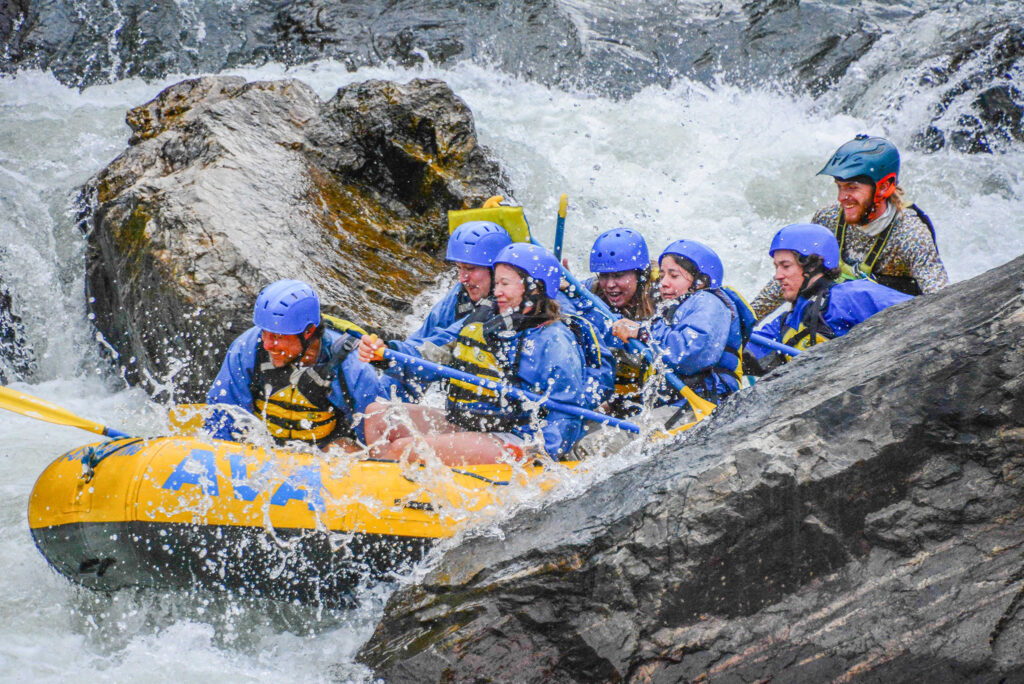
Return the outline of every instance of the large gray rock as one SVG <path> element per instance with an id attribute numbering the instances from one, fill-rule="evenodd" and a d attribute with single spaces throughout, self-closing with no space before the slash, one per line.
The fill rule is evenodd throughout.
<path id="1" fill-rule="evenodd" d="M 0 72 L 31 66 L 50 70 L 64 83 L 81 86 L 129 77 L 159 78 L 171 73 L 208 72 L 271 61 L 292 65 L 330 57 L 352 68 L 393 63 L 411 67 L 429 58 L 435 65 L 470 60 L 550 85 L 576 87 L 616 96 L 629 95 L 651 85 L 666 86 L 683 77 L 707 83 L 770 84 L 819 95 L 839 83 L 844 109 L 855 109 L 865 89 L 884 83 L 883 101 L 874 104 L 876 114 L 892 111 L 919 116 L 920 145 L 931 148 L 950 143 L 959 148 L 979 151 L 1000 146 L 1024 111 L 1024 97 L 1009 88 L 994 106 L 988 88 L 1006 85 L 1020 68 L 1024 7 L 1016 0 L 964 4 L 958 0 L 856 3 L 825 0 L 656 0 L 634 3 L 499 0 L 471 3 L 436 0 L 409 2 L 311 3 L 253 0 L 240 13 L 233 3 L 156 3 L 136 0 L 103 0 L 2 0 L 0 6 Z M 916 105 L 903 109 L 903 98 L 935 89 L 935 106 L 928 110 Z"/>
<path id="2" fill-rule="evenodd" d="M 1024 256 L 999 269 L 880 314 L 846 336 L 814 349 L 735 397 L 713 419 L 576 498 L 520 514 L 504 525 L 502 537 L 474 538 L 447 553 L 422 582 L 395 593 L 376 632 L 358 656 L 387 682 L 611 682 L 1024 681 L 1024 262 Z"/>
<path id="3" fill-rule="evenodd" d="M 228 343 L 250 325 L 254 298 L 265 284 L 285 276 L 313 283 L 330 312 L 376 328 L 394 329 L 395 315 L 444 268 L 434 257 L 447 237 L 447 210 L 477 206 L 491 194 L 510 194 L 502 171 L 478 144 L 471 112 L 442 81 L 415 80 L 405 86 L 375 80 L 346 87 L 325 103 L 304 83 L 293 81 L 247 83 L 239 77 L 211 77 L 177 83 L 126 115 L 133 132 L 128 149 L 87 183 L 82 192 L 82 228 L 88 232 L 87 285 L 90 312 L 132 381 L 145 378 L 153 389 L 172 381 L 182 399 L 201 397 L 215 375 Z"/>

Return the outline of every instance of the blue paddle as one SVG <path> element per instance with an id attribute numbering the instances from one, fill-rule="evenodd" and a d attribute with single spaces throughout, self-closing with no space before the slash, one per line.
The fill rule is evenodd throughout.
<path id="1" fill-rule="evenodd" d="M 505 394 L 514 398 L 536 402 L 542 402 L 544 406 L 552 410 L 609 425 L 631 432 L 637 433 L 641 430 L 636 424 L 581 407 L 552 400 L 532 392 L 467 373 L 417 357 L 386 348 L 377 350 L 383 358 L 400 364 L 415 374 L 417 370 L 428 371 L 452 379 L 459 380 L 480 387 Z"/>
<path id="2" fill-rule="evenodd" d="M 753 333 L 749 339 L 759 345 L 780 351 L 792 356 L 796 356 L 800 354 L 801 350 L 791 346 L 781 343 L 757 333 Z"/>

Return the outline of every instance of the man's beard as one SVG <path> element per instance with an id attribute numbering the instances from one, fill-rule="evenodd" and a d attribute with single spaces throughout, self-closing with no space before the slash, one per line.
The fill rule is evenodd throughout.
<path id="1" fill-rule="evenodd" d="M 847 208 L 843 206 L 844 218 L 848 225 L 865 225 L 870 222 L 869 217 L 874 207 L 874 203 L 870 202 L 866 206 L 859 204 L 852 208 L 856 214 L 854 218 L 851 218 L 847 213 Z"/>

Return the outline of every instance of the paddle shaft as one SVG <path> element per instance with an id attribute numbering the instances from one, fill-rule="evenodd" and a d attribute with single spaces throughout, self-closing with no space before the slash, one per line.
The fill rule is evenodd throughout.
<path id="1" fill-rule="evenodd" d="M 753 333 L 750 338 L 756 344 L 783 352 L 791 356 L 796 356 L 800 354 L 801 350 L 791 346 L 781 343 L 757 333 Z"/>
<path id="2" fill-rule="evenodd" d="M 563 244 L 565 223 L 567 208 L 567 195 L 563 193 L 560 198 L 558 217 L 556 223 L 556 229 L 554 243 L 554 248 L 553 252 L 557 260 L 561 261 L 562 248 Z"/>
<path id="3" fill-rule="evenodd" d="M 40 398 L 17 391 L 5 386 L 0 386 L 0 407 L 28 417 L 56 424 L 79 428 L 98 434 L 115 438 L 126 438 L 130 435 L 88 420 L 76 415 L 65 409 Z"/>
<path id="4" fill-rule="evenodd" d="M 406 366 L 420 367 L 445 377 L 462 381 L 476 386 L 505 394 L 514 398 L 542 403 L 547 408 L 558 412 L 613 426 L 631 432 L 637 433 L 641 430 L 636 424 L 587 409 L 553 400 L 534 393 L 464 372 L 390 349 L 382 349 L 383 357 Z"/>

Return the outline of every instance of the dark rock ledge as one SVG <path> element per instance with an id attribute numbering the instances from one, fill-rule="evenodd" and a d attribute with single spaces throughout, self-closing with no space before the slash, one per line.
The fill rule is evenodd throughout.
<path id="1" fill-rule="evenodd" d="M 842 338 L 806 354 L 729 402 L 713 420 L 634 467 L 616 474 L 579 497 L 520 514 L 506 524 L 503 538 L 476 538 L 448 552 L 421 584 L 398 591 L 359 658 L 387 682 L 475 681 L 558 682 L 847 682 L 851 681 L 1024 682 L 1024 257 L 969 281 L 889 310 Z"/>

